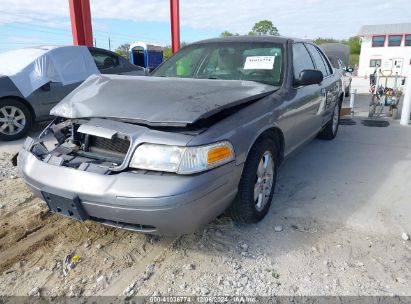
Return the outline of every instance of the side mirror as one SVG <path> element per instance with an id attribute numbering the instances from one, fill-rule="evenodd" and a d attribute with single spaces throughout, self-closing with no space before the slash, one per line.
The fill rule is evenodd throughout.
<path id="1" fill-rule="evenodd" d="M 50 83 L 52 82 L 49 82 L 45 84 L 40 88 L 44 91 L 50 91 L 51 90 L 51 86 Z"/>
<path id="2" fill-rule="evenodd" d="M 302 70 L 299 75 L 299 77 L 294 81 L 295 85 L 299 86 L 303 86 L 316 84 L 320 84 L 323 80 L 323 74 L 321 71 L 308 69 L 306 70 Z"/>
<path id="3" fill-rule="evenodd" d="M 347 70 L 346 71 L 350 73 L 351 73 L 355 70 L 353 68 L 349 67 L 345 69 Z"/>

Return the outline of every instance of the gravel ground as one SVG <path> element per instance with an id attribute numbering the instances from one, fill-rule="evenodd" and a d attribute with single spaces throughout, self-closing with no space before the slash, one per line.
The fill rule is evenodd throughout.
<path id="1" fill-rule="evenodd" d="M 200 232 L 175 238 L 149 236 L 106 227 L 90 222 L 81 223 L 50 214 L 42 201 L 32 196 L 19 177 L 18 179 L 5 179 L 1 187 L 1 201 L 4 206 L 0 211 L 1 242 L 0 249 L 0 295 L 42 295 L 46 296 L 115 295 L 330 295 L 410 295 L 411 243 L 396 235 L 383 235 L 373 232 L 364 233 L 346 226 L 325 220 L 310 220 L 297 217 L 289 217 L 273 212 L 261 224 L 249 226 L 236 225 L 229 218 L 223 217 L 216 220 Z M 285 197 L 281 193 L 277 195 L 277 201 L 283 201 Z"/>
<path id="2" fill-rule="evenodd" d="M 14 155 L 7 153 L 3 152 L 1 153 L 0 154 L 0 179 L 7 178 L 13 178 L 18 176 L 18 172 L 17 167 L 13 167 L 11 160 L 13 156 Z"/>

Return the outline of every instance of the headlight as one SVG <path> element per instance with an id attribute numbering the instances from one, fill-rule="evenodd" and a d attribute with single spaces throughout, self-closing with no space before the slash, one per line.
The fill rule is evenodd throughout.
<path id="1" fill-rule="evenodd" d="M 186 147 L 152 144 L 143 144 L 139 146 L 134 153 L 129 165 L 131 167 L 141 169 L 158 171 L 173 172 L 181 174 L 189 174 L 204 171 L 221 165 L 231 161 L 234 159 L 234 152 L 231 143 L 226 141 L 204 146 L 192 147 Z"/>

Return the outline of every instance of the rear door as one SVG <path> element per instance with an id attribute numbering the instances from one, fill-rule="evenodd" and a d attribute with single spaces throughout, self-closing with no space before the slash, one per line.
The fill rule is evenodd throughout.
<path id="1" fill-rule="evenodd" d="M 338 93 L 340 89 L 340 84 L 336 79 L 334 72 L 327 58 L 320 49 L 316 46 L 312 44 L 306 43 L 307 48 L 309 51 L 314 61 L 317 70 L 320 70 L 323 74 L 324 78 L 322 82 L 319 87 L 320 89 L 320 101 L 314 118 L 316 127 L 320 128 L 326 123 L 327 123 L 334 108 L 335 102 L 338 97 Z"/>
<path id="2" fill-rule="evenodd" d="M 53 106 L 54 106 L 81 84 L 81 82 L 65 85 L 59 82 L 49 82 L 38 89 L 33 93 L 38 101 L 39 102 L 40 112 L 48 114 Z"/>

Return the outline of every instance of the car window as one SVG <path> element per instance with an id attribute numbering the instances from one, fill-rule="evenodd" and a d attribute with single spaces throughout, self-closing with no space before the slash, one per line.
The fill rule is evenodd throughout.
<path id="1" fill-rule="evenodd" d="M 282 44 L 262 42 L 219 42 L 217 43 L 198 44 L 191 45 L 181 50 L 153 72 L 152 76 L 194 78 L 209 79 L 242 80 L 254 81 L 272 85 L 281 85 L 283 72 Z"/>
<path id="2" fill-rule="evenodd" d="M 185 78 L 192 78 L 198 66 L 201 62 L 201 58 L 204 58 L 205 49 L 198 48 L 190 52 L 185 56 L 183 56 L 177 60 L 174 65 L 170 66 L 170 68 L 166 70 L 164 76 L 171 77 L 175 76 Z"/>
<path id="3" fill-rule="evenodd" d="M 102 52 L 91 50 L 93 51 L 90 51 L 98 69 L 101 70 L 111 68 L 113 68 L 119 65 L 118 58 L 109 54 Z"/>
<path id="4" fill-rule="evenodd" d="M 297 43 L 293 44 L 293 64 L 294 78 L 298 78 L 301 71 L 307 69 L 314 69 L 314 65 L 312 61 L 311 57 L 303 43 Z"/>
<path id="5" fill-rule="evenodd" d="M 333 68 L 339 69 L 341 68 L 340 64 L 339 60 L 340 61 L 338 57 L 332 56 L 328 56 L 329 60 L 330 61 Z"/>
<path id="6" fill-rule="evenodd" d="M 306 44 L 306 45 L 312 56 L 314 60 L 316 67 L 316 69 L 322 72 L 324 77 L 325 77 L 330 74 L 328 69 L 325 64 L 321 54 L 320 53 L 315 46 L 310 44 Z"/>
<path id="7" fill-rule="evenodd" d="M 325 65 L 327 70 L 328 70 L 328 75 L 329 75 L 333 74 L 333 70 L 331 64 L 330 65 L 330 60 L 328 58 L 321 50 L 317 48 L 317 49 L 321 56 Z"/>

